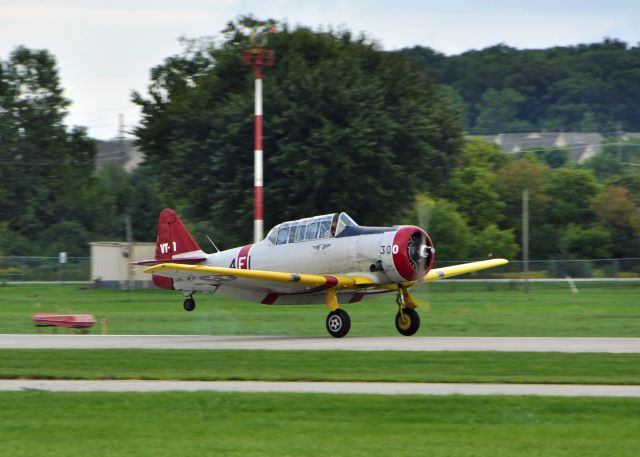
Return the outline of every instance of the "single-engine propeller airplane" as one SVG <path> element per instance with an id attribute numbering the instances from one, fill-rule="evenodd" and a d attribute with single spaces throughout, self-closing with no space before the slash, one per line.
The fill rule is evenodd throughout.
<path id="1" fill-rule="evenodd" d="M 359 226 L 344 212 L 284 222 L 274 227 L 263 241 L 253 244 L 208 254 L 201 249 L 173 210 L 167 208 L 160 213 L 155 258 L 134 264 L 151 266 L 143 271 L 151 273 L 154 285 L 167 289 L 182 290 L 185 297 L 184 310 L 191 311 L 196 307 L 193 295 L 196 291 L 206 291 L 265 304 L 326 304 L 329 310 L 326 320 L 326 327 L 330 335 L 337 338 L 345 336 L 350 331 L 351 319 L 340 303 L 353 303 L 385 293 L 396 293 L 397 312 L 394 325 L 400 334 L 411 336 L 420 328 L 420 318 L 415 309 L 417 305 L 409 291 L 410 287 L 423 282 L 435 280 L 506 264 L 508 260 L 499 258 L 433 269 L 435 250 L 432 241 L 424 230 L 416 226 L 372 227 Z"/>

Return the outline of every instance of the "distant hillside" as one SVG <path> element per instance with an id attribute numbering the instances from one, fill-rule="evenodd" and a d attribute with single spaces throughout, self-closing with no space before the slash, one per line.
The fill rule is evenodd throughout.
<path id="1" fill-rule="evenodd" d="M 427 47 L 417 47 L 401 50 L 431 79 L 452 89 L 451 96 L 463 106 L 467 132 L 478 134 L 489 134 L 538 130 L 614 133 L 619 128 L 623 131 L 640 131 L 640 46 L 632 47 L 618 40 L 605 40 L 599 43 L 535 50 L 518 50 L 502 44 L 477 51 L 469 51 L 459 55 L 447 56 Z"/>

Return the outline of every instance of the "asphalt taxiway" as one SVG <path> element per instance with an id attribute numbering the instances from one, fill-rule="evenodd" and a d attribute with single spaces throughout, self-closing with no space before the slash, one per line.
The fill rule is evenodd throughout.
<path id="1" fill-rule="evenodd" d="M 337 339 L 329 337 L 238 336 L 148 335 L 94 335 L 72 334 L 0 334 L 0 349 L 187 349 L 282 350 L 413 351 L 480 351 L 527 352 L 604 353 L 640 353 L 640 338 L 587 338 L 565 337 L 348 337 Z"/>

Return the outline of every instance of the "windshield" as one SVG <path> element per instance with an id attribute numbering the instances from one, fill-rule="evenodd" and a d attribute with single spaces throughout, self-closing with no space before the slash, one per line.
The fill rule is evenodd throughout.
<path id="1" fill-rule="evenodd" d="M 346 227 L 353 226 L 358 226 L 358 225 L 347 213 L 343 212 L 339 214 L 337 225 L 335 232 L 335 236 L 338 236 Z"/>
<path id="2" fill-rule="evenodd" d="M 295 221 L 285 222 L 274 227 L 267 236 L 268 240 L 275 245 L 282 245 L 338 236 L 346 227 L 355 226 L 359 226 L 346 213 L 342 212 L 302 219 Z"/>

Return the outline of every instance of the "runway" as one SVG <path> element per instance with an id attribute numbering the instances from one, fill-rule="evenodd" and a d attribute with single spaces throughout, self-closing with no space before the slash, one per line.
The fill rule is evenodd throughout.
<path id="1" fill-rule="evenodd" d="M 186 392 L 211 391 L 215 392 L 308 393 L 343 394 L 411 395 L 533 395 L 575 397 L 640 397 L 640 386 L 598 385 L 511 384 L 402 383 L 340 382 L 274 382 L 252 381 L 159 381 L 137 380 L 105 380 L 89 381 L 67 380 L 0 380 L 0 391 L 92 392 Z"/>
<path id="2" fill-rule="evenodd" d="M 268 350 L 381 351 L 480 351 L 527 352 L 604 353 L 640 353 L 640 338 L 511 337 L 347 337 L 340 339 L 328 337 L 240 336 L 114 335 L 51 334 L 0 334 L 0 349 L 153 349 Z"/>

